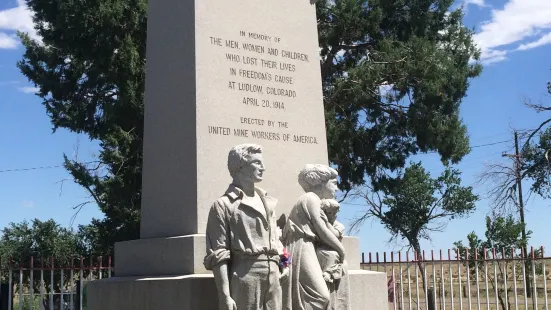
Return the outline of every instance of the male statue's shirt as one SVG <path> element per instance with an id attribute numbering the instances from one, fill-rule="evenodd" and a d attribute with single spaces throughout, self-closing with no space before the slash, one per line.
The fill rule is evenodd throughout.
<path id="1" fill-rule="evenodd" d="M 207 254 L 204 260 L 205 269 L 210 270 L 220 263 L 232 259 L 240 258 L 267 259 L 279 263 L 279 255 L 282 254 L 283 246 L 280 240 L 280 234 L 276 223 L 275 208 L 278 202 L 275 198 L 268 196 L 266 192 L 258 187 L 255 191 L 262 201 L 263 206 L 246 203 L 244 199 L 245 195 L 243 191 L 231 184 L 224 195 L 217 199 L 211 207 L 208 218 L 206 233 L 206 240 Z"/>

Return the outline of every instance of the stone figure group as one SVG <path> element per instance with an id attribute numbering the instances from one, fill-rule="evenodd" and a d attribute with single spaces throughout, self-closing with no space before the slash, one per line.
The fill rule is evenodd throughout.
<path id="1" fill-rule="evenodd" d="M 206 234 L 206 245 L 207 251 L 204 261 L 205 268 L 213 271 L 221 310 L 350 310 L 348 274 L 343 243 L 344 226 L 336 220 L 340 204 L 334 199 L 337 191 L 337 171 L 326 165 L 314 164 L 306 165 L 298 174 L 298 181 L 304 192 L 297 200 L 283 228 L 277 227 L 276 216 L 277 199 L 255 185 L 263 180 L 264 165 L 262 147 L 254 144 L 242 144 L 231 149 L 228 156 L 228 169 L 233 181 L 224 194 L 214 202 L 209 213 Z"/>

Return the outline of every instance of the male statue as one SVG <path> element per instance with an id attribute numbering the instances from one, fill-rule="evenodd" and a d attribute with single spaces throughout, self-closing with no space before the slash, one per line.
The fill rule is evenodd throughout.
<path id="1" fill-rule="evenodd" d="M 280 310 L 282 306 L 282 291 L 279 279 L 288 272 L 287 267 L 280 271 L 280 256 L 283 250 L 274 212 L 278 200 L 267 195 L 265 191 L 254 186 L 263 180 L 264 165 L 261 146 L 253 144 L 242 144 L 231 149 L 228 156 L 228 169 L 233 181 L 223 196 L 217 199 L 211 207 L 208 218 L 206 233 L 206 242 L 207 254 L 204 260 L 205 267 L 213 272 L 217 288 L 221 310 Z"/>

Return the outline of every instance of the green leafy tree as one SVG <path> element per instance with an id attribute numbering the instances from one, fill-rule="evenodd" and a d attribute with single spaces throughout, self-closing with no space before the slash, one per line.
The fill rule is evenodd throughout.
<path id="1" fill-rule="evenodd" d="M 12 223 L 2 230 L 2 234 L 0 240 L 0 259 L 1 263 L 0 270 L 8 270 L 10 267 L 16 270 L 20 267 L 29 268 L 31 263 L 31 256 L 34 260 L 34 268 L 40 268 L 43 262 L 45 267 L 51 266 L 51 258 L 56 266 L 61 266 L 65 267 L 70 266 L 73 261 L 78 265 L 78 258 L 82 255 L 86 255 L 86 247 L 78 233 L 66 228 L 62 227 L 53 220 L 43 221 L 36 219 L 30 223 L 26 221 L 19 223 Z M 31 272 L 26 271 L 22 273 L 23 277 L 23 288 L 17 286 L 17 289 L 27 289 L 32 285 L 35 292 L 39 292 L 41 288 L 40 273 L 38 270 L 33 273 L 33 281 L 31 284 Z M 63 287 L 59 280 L 62 274 L 58 271 L 54 272 L 55 281 L 51 283 L 50 272 L 46 271 L 44 278 L 44 290 L 49 293 L 52 289 L 58 292 Z M 64 282 L 68 284 L 70 272 L 64 273 Z M 46 309 L 49 309 L 49 305 L 47 298 L 42 302 Z M 0 274 L 7 278 L 7 273 L 0 273 Z M 8 279 L 0 279 L 2 282 L 6 283 Z M 15 275 L 17 279 L 20 275 Z M 60 303 L 56 301 L 56 306 Z"/>
<path id="2" fill-rule="evenodd" d="M 422 167 L 421 163 L 414 163 L 406 168 L 404 173 L 399 173 L 396 179 L 397 184 L 387 193 L 372 192 L 368 195 L 363 194 L 363 198 L 367 201 L 370 208 L 364 215 L 355 222 L 356 227 L 365 220 L 372 217 L 379 219 L 391 234 L 393 239 L 405 239 L 409 245 L 419 255 L 421 251 L 421 239 L 430 240 L 431 233 L 443 231 L 447 224 L 451 220 L 469 215 L 475 210 L 475 203 L 478 199 L 477 195 L 473 194 L 471 187 L 461 185 L 460 172 L 454 169 L 447 168 L 436 180 Z M 427 289 L 423 262 L 418 260 L 418 265 L 421 271 L 424 289 Z"/>
<path id="3" fill-rule="evenodd" d="M 338 1 L 322 0 L 317 2 L 319 32 L 322 61 L 321 65 L 324 91 L 330 160 L 340 170 L 341 188 L 346 189 L 369 182 L 377 190 L 394 186 L 392 172 L 405 167 L 407 159 L 412 155 L 436 150 L 444 163 L 457 163 L 470 149 L 465 127 L 459 116 L 459 107 L 466 94 L 470 79 L 480 74 L 482 66 L 469 60 L 478 59 L 479 53 L 472 41 L 472 32 L 462 24 L 462 9 L 450 10 L 453 0 L 344 0 Z"/>
<path id="4" fill-rule="evenodd" d="M 518 159 L 519 165 L 519 169 L 521 173 L 519 177 L 523 180 L 531 180 L 530 192 L 536 193 L 545 198 L 551 198 L 551 125 L 551 117 L 545 117 L 534 129 L 525 130 L 523 137 L 524 143 L 521 151 L 521 155 Z M 524 105 L 538 113 L 551 112 L 551 106 L 550 102 L 540 101 L 535 103 L 529 98 L 525 98 Z M 547 82 L 547 93 L 551 96 L 551 82 Z M 514 184 L 508 187 L 511 192 L 515 190 Z"/>
<path id="5" fill-rule="evenodd" d="M 524 226 L 526 225 L 516 220 L 512 215 L 504 217 L 486 217 L 486 230 L 485 235 L 486 241 L 479 238 L 474 231 L 467 235 L 467 240 L 468 244 L 466 247 L 461 240 L 454 243 L 458 251 L 460 259 L 464 260 L 464 265 L 468 267 L 471 274 L 474 278 L 478 272 L 478 277 L 482 280 L 487 280 L 491 287 L 491 292 L 497 291 L 497 297 L 502 309 L 511 309 L 511 300 L 512 294 L 508 294 L 506 299 L 504 280 L 513 281 L 512 266 L 514 263 L 516 271 L 514 281 L 522 281 L 523 255 L 517 250 L 526 248 L 527 244 L 532 232 L 528 231 L 525 238 L 522 237 Z M 485 258 L 494 260 L 490 263 L 497 268 L 497 272 L 484 272 L 488 263 Z M 534 255 L 541 255 L 540 251 L 536 251 Z M 527 274 L 526 280 L 530 282 L 530 276 Z M 536 268 L 537 273 L 542 271 Z M 530 270 L 526 269 L 526 274 Z"/>
<path id="6" fill-rule="evenodd" d="M 522 177 L 532 180 L 531 190 L 544 198 L 551 198 L 551 117 L 548 117 L 539 124 L 537 128 L 528 131 L 527 138 L 522 150 L 522 166 L 523 172 Z M 551 111 L 551 104 L 542 102 L 536 104 L 528 100 L 524 104 L 538 113 Z M 551 96 L 551 81 L 547 85 L 547 92 Z"/>
<path id="7" fill-rule="evenodd" d="M 421 152 L 438 151 L 444 162 L 458 162 L 469 150 L 466 129 L 459 116 L 459 107 L 468 87 L 469 79 L 480 75 L 481 65 L 470 61 L 478 59 L 479 53 L 472 42 L 472 32 L 463 25 L 461 10 L 449 11 L 454 0 L 318 0 L 317 7 L 322 76 L 330 159 L 339 169 L 343 189 L 371 182 L 377 189 L 390 187 L 393 183 L 388 172 L 404 167 L 409 156 Z M 26 0 L 34 16 L 34 24 L 44 44 L 36 43 L 26 35 L 20 34 L 26 51 L 18 65 L 22 73 L 40 89 L 39 94 L 55 130 L 61 128 L 84 134 L 101 143 L 98 163 L 88 164 L 65 158 L 65 165 L 77 183 L 84 187 L 105 215 L 104 219 L 95 219 L 87 230 L 98 254 L 112 251 L 113 242 L 138 238 L 141 190 L 145 46 L 146 42 L 147 4 L 145 0 L 76 1 L 72 0 Z"/>

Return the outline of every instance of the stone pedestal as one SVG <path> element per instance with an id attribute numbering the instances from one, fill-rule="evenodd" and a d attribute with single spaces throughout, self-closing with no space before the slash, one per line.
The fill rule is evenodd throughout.
<path id="1" fill-rule="evenodd" d="M 205 234 L 197 234 L 193 235 L 165 238 L 157 238 L 134 240 L 115 244 L 115 254 L 116 260 L 115 269 L 115 273 L 118 277 L 139 276 L 166 276 L 211 273 L 204 268 L 203 261 L 206 252 L 205 247 L 206 243 L 205 238 Z M 345 236 L 342 241 L 347 253 L 347 262 L 350 270 L 360 270 L 360 261 L 359 238 L 353 237 Z"/>
<path id="2" fill-rule="evenodd" d="M 193 262 L 194 258 L 184 255 L 179 249 L 185 248 L 188 243 L 204 244 L 204 234 L 176 238 L 156 239 L 133 241 L 117 245 L 117 250 L 125 249 L 121 257 L 132 252 L 137 253 L 133 262 L 130 260 L 117 264 L 115 273 L 116 277 L 92 282 L 87 287 L 88 310 L 218 310 L 218 303 L 216 287 L 212 273 L 204 271 L 204 273 L 173 276 L 164 275 L 171 271 L 183 273 L 187 271 L 182 264 L 178 264 L 176 257 Z M 386 273 L 360 270 L 359 239 L 352 237 L 346 237 L 343 241 L 348 257 L 350 284 L 350 302 L 353 310 L 388 310 L 387 279 Z M 149 276 L 152 274 L 162 274 L 165 276 Z M 133 273 L 140 276 L 125 276 Z M 154 254 L 154 250 L 165 254 Z M 195 263 L 196 271 L 201 271 Z"/>
<path id="3" fill-rule="evenodd" d="M 139 276 L 149 277 L 150 276 L 167 276 L 210 273 L 204 268 L 203 261 L 206 251 L 206 243 L 204 234 L 191 235 L 175 237 L 143 239 L 122 242 L 115 244 L 115 273 L 118 277 Z"/>

